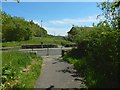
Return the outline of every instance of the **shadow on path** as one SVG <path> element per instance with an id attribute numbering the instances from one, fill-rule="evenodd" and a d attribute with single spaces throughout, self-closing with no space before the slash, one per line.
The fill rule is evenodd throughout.
<path id="1" fill-rule="evenodd" d="M 69 66 L 64 69 L 56 71 L 56 72 L 60 72 L 67 73 L 71 74 L 72 77 L 75 77 L 75 79 L 73 80 L 78 81 L 82 81 L 80 82 L 85 83 L 84 77 L 81 75 L 79 74 L 81 73 L 79 73 L 75 70 L 73 66 Z M 64 61 L 60 56 L 59 59 L 58 57 L 56 61 L 67 63 L 68 62 Z M 52 63 L 54 64 L 58 63 L 57 62 Z"/>
<path id="2" fill-rule="evenodd" d="M 68 64 L 67 62 L 63 61 L 61 57 L 59 56 L 47 56 L 43 57 L 43 62 L 42 67 L 41 74 L 36 83 L 35 89 L 36 88 L 46 88 L 46 90 L 54 90 L 56 88 L 61 88 L 57 90 L 80 90 L 77 88 L 81 88 L 81 86 L 80 85 L 84 83 L 84 79 L 85 78 L 81 77 L 80 76 L 74 68 L 72 64 Z"/>

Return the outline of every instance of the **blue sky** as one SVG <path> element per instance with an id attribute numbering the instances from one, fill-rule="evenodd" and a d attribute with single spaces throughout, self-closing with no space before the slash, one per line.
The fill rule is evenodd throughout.
<path id="1" fill-rule="evenodd" d="M 18 3 L 14 2 L 2 2 L 2 10 L 9 14 L 13 16 L 17 16 L 25 18 L 27 20 L 32 20 L 40 25 L 41 20 L 43 20 L 43 27 L 47 30 L 48 34 L 57 35 L 63 35 L 61 36 L 67 35 L 68 30 L 69 31 L 73 24 L 79 26 L 92 26 L 93 21 L 94 22 L 97 23 L 98 21 L 97 19 L 96 21 L 96 16 L 101 13 L 101 11 L 97 6 L 96 2 L 22 2 Z"/>

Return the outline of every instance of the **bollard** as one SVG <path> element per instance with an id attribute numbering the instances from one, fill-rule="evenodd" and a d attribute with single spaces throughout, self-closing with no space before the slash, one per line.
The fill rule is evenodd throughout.
<path id="1" fill-rule="evenodd" d="M 49 48 L 47 48 L 47 56 L 49 56 Z"/>

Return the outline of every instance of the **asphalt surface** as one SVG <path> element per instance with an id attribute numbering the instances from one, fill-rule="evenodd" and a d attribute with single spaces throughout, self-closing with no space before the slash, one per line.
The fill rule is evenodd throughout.
<path id="1" fill-rule="evenodd" d="M 46 48 L 32 49 L 19 49 L 19 51 L 30 52 L 34 52 L 39 56 L 44 56 L 57 55 L 61 55 L 62 54 L 62 50 L 69 50 L 73 48 L 70 47 L 68 48 Z"/>
<path id="2" fill-rule="evenodd" d="M 60 48 L 45 48 L 37 51 L 37 55 L 43 56 L 52 55 L 61 55 L 62 53 L 62 49 Z"/>
<path id="3" fill-rule="evenodd" d="M 62 61 L 61 55 L 56 55 L 54 56 L 41 56 L 43 57 L 43 61 L 42 68 L 40 76 L 36 82 L 35 88 L 81 88 L 80 86 L 83 82 L 83 78 L 79 77 L 76 72 L 77 71 L 73 69 L 73 65 L 69 64 L 66 62 Z"/>

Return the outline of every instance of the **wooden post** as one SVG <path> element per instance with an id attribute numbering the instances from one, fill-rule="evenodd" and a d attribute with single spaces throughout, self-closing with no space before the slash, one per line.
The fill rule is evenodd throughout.
<path id="1" fill-rule="evenodd" d="M 41 42 L 41 48 L 43 48 L 43 42 Z"/>
<path id="2" fill-rule="evenodd" d="M 62 46 L 61 48 L 61 57 L 62 55 Z"/>

